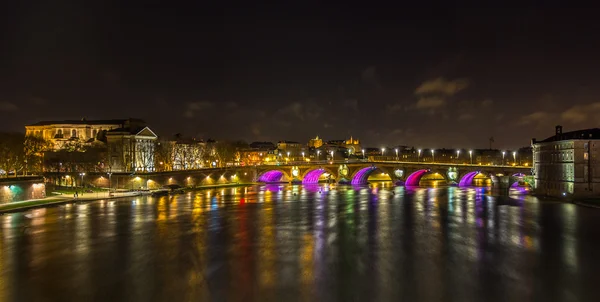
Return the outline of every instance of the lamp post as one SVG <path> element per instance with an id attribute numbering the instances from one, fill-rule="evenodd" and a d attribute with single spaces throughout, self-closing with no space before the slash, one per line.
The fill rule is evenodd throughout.
<path id="1" fill-rule="evenodd" d="M 434 149 L 431 149 L 432 158 L 432 162 L 435 162 L 435 154 L 434 156 L 435 152 L 434 154 Z"/>
<path id="2" fill-rule="evenodd" d="M 334 152 L 332 149 L 331 154 L 331 159 L 333 162 L 334 158 Z"/>
<path id="3" fill-rule="evenodd" d="M 78 174 L 81 176 L 81 187 L 83 188 L 84 187 L 83 184 L 83 179 L 85 175 L 85 173 L 81 172 L 83 173 Z"/>
<path id="4" fill-rule="evenodd" d="M 457 155 L 456 160 L 457 158 L 457 164 L 459 162 L 460 150 L 457 150 Z"/>
<path id="5" fill-rule="evenodd" d="M 362 149 L 362 155 L 364 161 L 365 158 L 365 149 Z"/>
<path id="6" fill-rule="evenodd" d="M 112 186 L 112 180 L 111 175 L 112 177 L 112 172 L 108 172 L 107 175 L 108 173 L 109 181 L 109 195 L 110 197 Z"/>
<path id="7" fill-rule="evenodd" d="M 289 150 L 287 153 L 287 157 L 289 161 L 290 154 Z"/>
<path id="8" fill-rule="evenodd" d="M 303 160 L 305 159 L 305 155 L 304 151 L 301 152 Z"/>
<path id="9" fill-rule="evenodd" d="M 517 152 L 515 151 L 513 151 L 513 157 L 515 165 L 518 164 L 516 162 L 516 158 Z"/>
<path id="10" fill-rule="evenodd" d="M 320 150 L 317 150 L 317 162 L 319 160 Z"/>
<path id="11" fill-rule="evenodd" d="M 385 150 L 385 148 L 381 148 L 382 161 L 383 160 L 385 160 L 383 158 Z"/>
<path id="12" fill-rule="evenodd" d="M 417 162 L 420 162 L 420 158 L 421 152 L 423 150 L 419 149 L 418 150 L 418 158 Z"/>
<path id="13" fill-rule="evenodd" d="M 472 152 L 474 151 L 470 150 L 469 151 L 470 161 L 471 165 L 473 165 Z"/>
<path id="14" fill-rule="evenodd" d="M 396 161 L 400 160 L 399 159 L 398 152 L 398 148 L 395 148 L 396 157 Z"/>
<path id="15" fill-rule="evenodd" d="M 505 153 L 507 152 L 503 151 L 502 152 L 502 165 L 505 165 Z"/>

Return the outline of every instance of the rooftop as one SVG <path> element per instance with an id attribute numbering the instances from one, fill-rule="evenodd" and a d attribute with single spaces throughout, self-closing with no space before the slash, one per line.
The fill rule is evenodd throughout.
<path id="1" fill-rule="evenodd" d="M 567 132 L 558 131 L 555 135 L 547 138 L 541 141 L 535 141 L 538 143 L 554 142 L 555 141 L 568 140 L 583 139 L 587 140 L 592 139 L 600 139 L 600 128 L 589 128 L 591 129 L 586 129 Z"/>
<path id="2" fill-rule="evenodd" d="M 42 121 L 32 124 L 26 126 L 36 126 L 59 125 L 72 124 L 81 125 L 123 125 L 128 122 L 132 122 L 141 124 L 145 124 L 144 120 L 134 118 L 124 119 L 119 119 L 97 120 L 88 120 L 84 118 L 80 120 L 69 120 L 47 121 Z"/>

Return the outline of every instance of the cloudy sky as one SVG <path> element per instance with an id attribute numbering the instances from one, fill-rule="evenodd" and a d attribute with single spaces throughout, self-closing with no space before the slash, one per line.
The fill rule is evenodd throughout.
<path id="1" fill-rule="evenodd" d="M 527 145 L 532 137 L 543 138 L 552 135 L 556 124 L 562 124 L 565 130 L 598 127 L 600 114 L 600 25 L 592 8 L 575 9 L 547 1 L 541 6 L 519 2 L 519 6 L 472 6 L 459 2 L 431 2 L 393 7 L 376 6 L 370 3 L 325 5 L 323 1 L 297 1 L 295 5 L 261 7 L 244 5 L 203 6 L 204 1 L 183 2 L 85 1 L 9 1 L 0 10 L 0 130 L 23 131 L 24 124 L 50 119 L 93 119 L 137 117 L 145 119 L 156 132 L 163 135 L 178 133 L 205 138 L 259 140 L 306 140 L 316 135 L 329 139 L 340 139 L 352 135 L 372 146 L 404 144 L 425 147 L 487 147 L 489 137 L 495 137 L 495 147 L 508 148 Z"/>

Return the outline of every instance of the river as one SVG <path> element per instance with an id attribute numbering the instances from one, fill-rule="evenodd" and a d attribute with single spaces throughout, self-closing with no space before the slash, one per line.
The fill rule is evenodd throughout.
<path id="1" fill-rule="evenodd" d="M 170 197 L 146 197 L 78 203 L 0 215 L 0 301 L 7 301 L 393 301 L 600 301 L 600 210 L 544 200 L 514 192 L 511 196 L 494 197 L 484 188 L 464 188 L 450 187 L 409 189 L 378 182 L 370 187 L 278 185 L 256 186 L 198 191 Z"/>

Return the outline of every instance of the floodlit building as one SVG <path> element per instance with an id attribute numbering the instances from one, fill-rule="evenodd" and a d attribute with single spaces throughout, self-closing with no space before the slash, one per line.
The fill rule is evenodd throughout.
<path id="1" fill-rule="evenodd" d="M 80 120 L 44 121 L 39 122 L 25 126 L 26 130 L 26 135 L 39 136 L 51 142 L 54 150 L 61 150 L 67 143 L 77 142 L 86 145 L 94 143 L 96 141 L 105 141 L 105 136 L 106 132 L 115 129 L 124 127 L 130 124 L 145 124 L 144 121 L 137 119 L 124 119 L 102 120 L 88 120 L 83 118 Z"/>
<path id="2" fill-rule="evenodd" d="M 586 129 L 562 133 L 562 126 L 556 126 L 555 135 L 540 141 L 532 138 L 533 164 L 533 173 L 535 180 L 535 190 L 540 194 L 552 196 L 580 196 L 600 195 L 600 128 Z"/>
<path id="3" fill-rule="evenodd" d="M 320 148 L 323 144 L 323 140 L 317 136 L 314 138 L 309 140 L 308 145 L 309 148 Z"/>
<path id="4" fill-rule="evenodd" d="M 110 130 L 106 132 L 108 154 L 109 170 L 113 172 L 151 172 L 155 171 L 155 151 L 157 136 L 152 130 L 144 125 L 136 123 L 126 123 L 122 127 Z"/>

